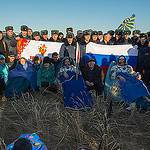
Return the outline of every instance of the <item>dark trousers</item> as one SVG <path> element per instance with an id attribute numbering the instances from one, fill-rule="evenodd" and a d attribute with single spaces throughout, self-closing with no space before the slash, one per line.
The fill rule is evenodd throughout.
<path id="1" fill-rule="evenodd" d="M 87 86 L 89 90 L 95 90 L 97 95 L 102 95 L 103 90 L 103 86 L 102 85 L 98 83 L 94 83 L 94 86 Z"/>
<path id="2" fill-rule="evenodd" d="M 143 75 L 143 80 L 147 86 L 150 86 L 150 70 L 146 69 L 148 70 L 145 70 L 145 73 Z"/>
<path id="3" fill-rule="evenodd" d="M 43 82 L 42 81 L 41 86 L 46 88 L 47 87 L 48 87 L 47 90 L 54 92 L 54 93 L 58 91 L 56 90 L 58 90 L 56 85 L 54 84 L 49 84 L 49 82 Z"/>
<path id="4" fill-rule="evenodd" d="M 5 89 L 6 83 L 5 85 L 4 79 L 0 77 L 0 95 L 3 95 L 3 93 Z"/>

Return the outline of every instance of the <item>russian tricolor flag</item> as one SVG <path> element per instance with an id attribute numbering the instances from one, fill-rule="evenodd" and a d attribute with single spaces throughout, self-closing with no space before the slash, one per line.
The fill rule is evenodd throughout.
<path id="1" fill-rule="evenodd" d="M 126 57 L 128 64 L 135 68 L 137 63 L 137 58 L 138 52 L 137 47 L 133 47 L 132 45 L 103 45 L 97 44 L 90 42 L 86 47 L 86 59 L 93 58 L 95 59 L 97 64 L 103 68 L 105 74 L 106 72 L 106 71 L 112 61 L 116 61 L 118 57 L 118 56 L 123 55 Z"/>

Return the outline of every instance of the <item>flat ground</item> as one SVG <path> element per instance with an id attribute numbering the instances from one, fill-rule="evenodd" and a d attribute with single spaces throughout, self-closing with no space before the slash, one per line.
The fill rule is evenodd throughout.
<path id="1" fill-rule="evenodd" d="M 11 142 L 22 133 L 42 132 L 43 140 L 46 144 L 49 150 L 75 150 L 81 145 L 85 145 L 89 147 L 93 150 L 150 150 L 150 112 L 138 112 L 135 110 L 131 112 L 126 111 L 126 110 L 122 104 L 113 103 L 113 111 L 111 117 L 109 118 L 106 117 L 106 108 L 107 104 L 102 97 L 95 98 L 95 104 L 93 109 L 85 111 L 76 112 L 69 110 L 63 108 L 63 102 L 61 94 L 56 95 L 52 93 L 50 94 L 42 95 L 38 93 L 31 94 L 27 93 L 20 98 L 13 101 L 7 101 L 3 107 L 3 112 L 1 109 L 0 116 L 0 137 L 4 138 L 6 144 Z"/>

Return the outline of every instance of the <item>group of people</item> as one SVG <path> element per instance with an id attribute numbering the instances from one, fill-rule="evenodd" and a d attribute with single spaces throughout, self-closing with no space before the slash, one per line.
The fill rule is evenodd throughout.
<path id="1" fill-rule="evenodd" d="M 27 27 L 26 25 L 22 25 L 20 34 L 16 35 L 13 29 L 13 26 L 9 26 L 5 27 L 6 32 L 4 33 L 0 30 L 0 81 L 1 85 L 0 90 L 1 99 L 4 95 L 7 97 L 12 97 L 14 94 L 27 91 L 27 90 L 39 90 L 43 87 L 49 87 L 50 91 L 56 92 L 60 90 L 60 86 L 59 79 L 63 71 L 63 75 L 67 80 L 68 76 L 66 72 L 67 72 L 69 68 L 75 72 L 82 73 L 82 76 L 85 82 L 86 87 L 90 90 L 94 89 L 98 95 L 101 95 L 103 91 L 103 85 L 105 77 L 104 73 L 100 66 L 96 65 L 95 60 L 91 58 L 85 61 L 82 59 L 86 52 L 86 45 L 91 42 L 98 44 L 111 45 L 115 45 L 130 44 L 138 46 L 138 61 L 136 71 L 139 71 L 145 84 L 148 86 L 150 85 L 150 32 L 143 33 L 139 30 L 134 30 L 132 34 L 134 35 L 130 38 L 131 31 L 111 30 L 106 33 L 99 31 L 86 30 L 84 31 L 78 30 L 76 37 L 73 32 L 73 28 L 66 28 L 66 38 L 63 33 L 56 30 L 51 30 L 51 37 L 49 38 L 47 30 L 37 31 L 33 32 L 31 28 Z M 63 43 L 60 49 L 59 55 L 56 51 L 52 54 L 52 58 L 46 57 L 42 60 L 36 55 L 32 61 L 28 61 L 26 58 L 22 57 L 18 60 L 17 57 L 17 41 L 22 38 L 39 41 L 39 40 L 44 41 L 59 42 Z M 75 66 L 77 42 L 79 43 L 80 49 L 80 62 L 79 66 Z M 67 69 L 63 69 L 65 65 Z M 24 83 L 24 86 L 21 84 Z"/>
<path id="2" fill-rule="evenodd" d="M 115 45 L 130 44 L 138 46 L 138 62 L 136 70 L 140 72 L 138 73 L 134 72 L 132 67 L 127 65 L 125 56 L 120 56 L 116 65 L 112 66 L 110 69 L 110 74 L 111 80 L 119 80 L 122 91 L 122 97 L 131 105 L 134 101 L 138 105 L 142 104 L 148 106 L 145 108 L 150 108 L 150 101 L 147 100 L 143 103 L 136 99 L 143 97 L 149 97 L 149 93 L 146 87 L 150 86 L 150 32 L 146 33 L 142 33 L 138 30 L 133 31 L 133 36 L 130 38 L 131 31 L 122 31 L 118 30 L 114 31 L 111 30 L 106 33 L 99 31 L 86 30 L 84 31 L 79 30 L 75 36 L 72 28 L 67 28 L 65 38 L 63 33 L 56 30 L 51 30 L 51 36 L 49 39 L 47 30 L 35 31 L 25 25 L 21 26 L 21 33 L 18 35 L 15 34 L 12 26 L 8 26 L 5 28 L 6 32 L 5 34 L 0 30 L 0 104 L 4 97 L 11 98 L 15 96 L 19 96 L 23 93 L 29 91 L 50 91 L 56 93 L 60 90 L 62 90 L 64 97 L 64 104 L 65 108 L 71 108 L 75 110 L 86 109 L 92 108 L 93 103 L 90 91 L 95 90 L 97 95 L 102 95 L 104 89 L 105 75 L 101 67 L 96 64 L 95 59 L 89 58 L 85 63 L 82 59 L 86 51 L 86 45 L 90 42 L 106 45 Z M 58 55 L 57 51 L 53 53 L 51 58 L 47 56 L 42 59 L 37 56 L 36 55 L 32 61 L 30 61 L 23 57 L 19 59 L 17 57 L 17 42 L 20 38 L 24 38 L 32 40 L 40 41 L 63 42 Z M 33 140 L 27 139 L 31 136 L 26 137 L 22 137 L 15 142 L 9 145 L 9 149 L 20 150 L 24 144 L 27 148 L 25 149 L 31 149 L 36 145 L 31 144 Z M 76 66 L 76 55 L 77 41 L 79 44 L 81 53 L 80 64 Z M 43 146 L 43 150 L 47 149 L 44 143 L 38 139 L 38 146 Z M 140 91 L 136 95 L 128 93 L 132 92 L 133 87 Z M 135 82 L 140 88 L 135 87 Z M 142 83 L 141 78 L 143 79 L 144 83 Z M 143 94 L 140 95 L 142 89 Z M 130 83 L 125 82 L 130 80 Z M 128 92 L 125 90 L 128 89 Z"/>
<path id="3" fill-rule="evenodd" d="M 8 52 L 12 51 L 16 53 L 17 55 L 17 41 L 21 38 L 38 41 L 45 41 L 58 42 L 62 42 L 67 46 L 72 45 L 70 46 L 75 46 L 77 41 L 81 46 L 84 52 L 84 46 L 90 42 L 97 43 L 95 44 L 112 45 L 120 45 L 129 44 L 141 46 L 148 46 L 149 44 L 150 36 L 150 32 L 145 33 L 141 33 L 141 31 L 139 30 L 134 30 L 131 36 L 131 31 L 129 30 L 123 31 L 116 29 L 115 31 L 111 30 L 110 30 L 105 33 L 101 31 L 96 31 L 90 30 L 92 29 L 81 31 L 83 30 L 78 30 L 76 35 L 75 35 L 72 27 L 66 29 L 66 35 L 65 37 L 63 33 L 58 30 L 51 30 L 51 35 L 49 38 L 49 34 L 48 30 L 42 30 L 41 32 L 37 31 L 32 32 L 34 31 L 26 25 L 22 25 L 21 27 L 21 31 L 17 36 L 14 31 L 13 26 L 6 26 L 5 28 L 5 32 L 4 34 L 1 30 L 0 33 L 0 53 L 4 53 L 6 56 Z"/>
<path id="4" fill-rule="evenodd" d="M 88 91 L 85 88 L 85 84 L 89 91 L 90 90 L 95 89 L 97 94 L 101 96 L 103 89 L 103 74 L 102 70 L 99 66 L 95 64 L 95 59 L 89 59 L 84 69 L 82 69 L 82 73 L 76 65 L 74 60 L 70 57 L 65 57 L 62 59 L 59 58 L 59 54 L 55 51 L 52 55 L 52 59 L 47 56 L 42 60 L 37 56 L 34 57 L 33 61 L 30 61 L 23 57 L 17 60 L 14 54 L 9 55 L 9 60 L 7 63 L 4 55 L 0 55 L 0 72 L 1 98 L 4 96 L 8 98 L 12 98 L 15 96 L 19 96 L 23 93 L 29 91 L 41 91 L 46 89 L 47 93 L 49 91 L 56 93 L 63 87 L 63 94 L 68 93 L 63 97 L 67 98 L 64 102 L 65 107 L 70 107 L 76 109 L 83 109 L 85 105 L 88 107 L 92 107 L 92 102 L 84 102 L 86 103 L 84 106 L 83 102 L 80 102 L 72 104 L 72 92 L 77 93 L 73 95 L 80 97 L 85 93 L 84 98 L 86 97 L 85 101 L 89 99 Z M 71 79 L 74 79 L 76 82 L 79 81 L 79 83 L 71 83 Z M 76 89 L 72 86 L 77 86 L 77 89 Z M 82 92 L 81 96 L 77 94 Z M 69 88 L 72 90 L 68 92 Z M 70 104 L 69 102 L 68 98 L 70 99 Z M 86 84 L 82 83 L 85 81 Z M 66 83 L 65 81 L 70 81 Z"/>

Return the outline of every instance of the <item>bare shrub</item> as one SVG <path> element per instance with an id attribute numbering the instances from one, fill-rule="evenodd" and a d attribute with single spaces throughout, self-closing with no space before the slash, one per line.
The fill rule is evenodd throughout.
<path id="1" fill-rule="evenodd" d="M 95 100 L 95 104 L 93 110 L 81 111 L 74 111 L 67 109 L 63 108 L 63 100 L 61 94 L 54 94 L 52 93 L 44 95 L 44 96 L 39 93 L 35 93 L 31 94 L 27 93 L 22 95 L 19 99 L 15 98 L 14 101 L 8 101 L 5 105 L 4 110 L 2 114 L 2 120 L 0 124 L 0 130 L 1 128 L 0 136 L 5 139 L 6 143 L 10 143 L 18 136 L 23 133 L 27 133 L 40 132 L 43 134 L 43 140 L 46 144 L 50 150 L 77 150 L 81 145 L 86 145 L 92 150 L 110 150 L 129 149 L 129 146 L 133 148 L 132 150 L 134 150 L 134 145 L 127 140 L 127 136 L 129 138 L 142 136 L 137 134 L 137 128 L 142 121 L 137 112 L 129 113 L 124 110 L 124 105 L 119 103 L 113 103 L 112 117 L 108 118 L 107 113 L 107 104 L 108 100 L 106 100 L 102 97 L 96 97 L 94 93 Z M 149 120 L 148 124 L 145 124 L 144 129 L 149 128 L 150 120 Z M 139 130 L 144 133 L 148 130 L 143 130 L 143 128 L 139 127 Z M 138 142 L 134 142 L 135 146 Z M 145 146 L 145 143 L 140 147 Z M 148 138 L 148 132 L 147 134 L 147 139 Z"/>

